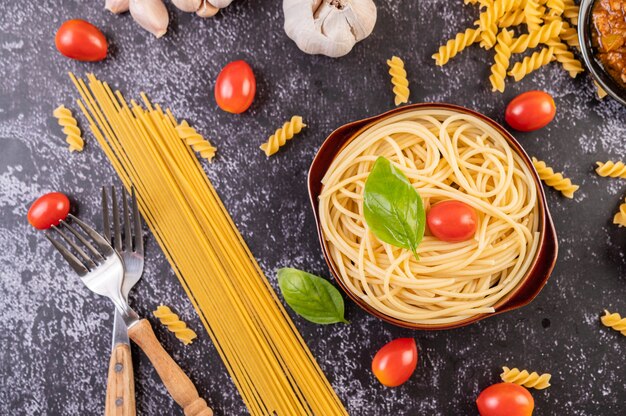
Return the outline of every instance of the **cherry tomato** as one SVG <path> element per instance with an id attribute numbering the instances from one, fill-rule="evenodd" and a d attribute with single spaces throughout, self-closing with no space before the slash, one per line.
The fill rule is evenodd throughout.
<path id="1" fill-rule="evenodd" d="M 533 398 L 526 388 L 513 383 L 499 383 L 490 386 L 481 392 L 476 401 L 480 415 L 483 416 L 531 416 L 534 409 L 534 402 Z"/>
<path id="2" fill-rule="evenodd" d="M 376 354 L 372 362 L 372 371 L 379 381 L 384 385 L 390 387 L 395 387 L 400 385 L 407 381 L 413 373 L 416 367 L 418 359 L 418 353 L 415 340 L 411 338 L 400 338 L 392 341 L 383 346 Z"/>
<path id="3" fill-rule="evenodd" d="M 44 195 L 37 199 L 31 206 L 28 211 L 27 218 L 30 224 L 34 227 L 41 230 L 49 228 L 54 225 L 58 225 L 60 221 L 65 219 L 69 213 L 70 207 L 70 202 L 67 196 L 58 192 L 52 192 Z"/>
<path id="4" fill-rule="evenodd" d="M 242 113 L 248 109 L 252 103 L 254 99 L 256 91 L 256 82 L 254 74 L 251 67 L 244 60 L 240 60 L 229 63 L 222 69 L 217 78 L 214 93 L 217 104 L 223 110 L 228 112 L 237 114 Z"/>
<path id="5" fill-rule="evenodd" d="M 97 27 L 86 21 L 78 19 L 73 19 L 63 23 L 58 30 L 55 37 L 55 44 L 57 49 L 66 57 L 82 61 L 99 61 L 104 59 L 107 55 L 107 41 L 103 33 Z"/>
<path id="6" fill-rule="evenodd" d="M 528 91 L 517 96 L 509 103 L 506 109 L 505 118 L 506 122 L 515 130 L 526 132 L 539 129 L 547 125 L 554 119 L 556 112 L 556 105 L 551 95 L 542 91 Z"/>
<path id="7" fill-rule="evenodd" d="M 443 241 L 452 242 L 464 241 L 472 237 L 476 233 L 478 219 L 475 210 L 470 206 L 462 202 L 454 200 L 446 200 L 433 205 L 430 209 L 427 215 L 427 223 L 430 230 L 434 236 Z"/>

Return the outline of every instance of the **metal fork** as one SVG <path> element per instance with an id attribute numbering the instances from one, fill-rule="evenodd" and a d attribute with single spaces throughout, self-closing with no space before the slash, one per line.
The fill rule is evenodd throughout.
<path id="1" fill-rule="evenodd" d="M 132 220 L 132 227 L 131 223 L 127 192 L 123 189 L 122 196 L 124 241 L 122 237 L 117 198 L 115 187 L 111 187 L 113 230 L 113 238 L 111 238 L 111 228 L 109 214 L 107 190 L 103 186 L 102 191 L 102 214 L 104 238 L 108 241 L 121 257 L 125 271 L 121 287 L 121 293 L 125 301 L 128 302 L 128 295 L 131 289 L 140 279 L 143 271 L 144 261 L 144 251 L 141 218 L 139 214 L 134 188 L 131 188 Z M 105 416 L 134 416 L 136 412 L 133 367 L 129 340 L 126 326 L 119 313 L 115 310 L 114 317 L 112 351 L 109 363 L 106 398 L 105 403 Z"/>
<path id="2" fill-rule="evenodd" d="M 163 348 L 157 339 L 148 321 L 140 318 L 128 305 L 121 293 L 122 282 L 124 275 L 124 266 L 121 258 L 104 238 L 93 229 L 69 213 L 68 219 L 79 226 L 74 227 L 64 220 L 57 227 L 53 227 L 45 235 L 80 277 L 87 288 L 100 295 L 108 297 L 114 304 L 128 330 L 128 335 L 146 354 L 172 397 L 184 410 L 185 416 L 210 416 L 214 415 L 204 399 L 200 398 L 195 386 L 171 357 Z"/>

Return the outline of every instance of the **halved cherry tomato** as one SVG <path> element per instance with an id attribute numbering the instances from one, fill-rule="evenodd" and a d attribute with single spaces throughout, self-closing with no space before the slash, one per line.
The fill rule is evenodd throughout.
<path id="1" fill-rule="evenodd" d="M 478 220 L 475 210 L 470 206 L 462 202 L 454 200 L 447 200 L 438 203 L 432 206 L 427 214 L 427 222 L 429 229 L 433 235 L 443 241 L 452 242 L 464 241 L 472 237 L 476 232 Z"/>
<path id="2" fill-rule="evenodd" d="M 383 346 L 376 354 L 372 362 L 372 371 L 379 381 L 384 385 L 390 387 L 395 387 L 400 385 L 407 381 L 413 373 L 416 367 L 418 359 L 418 353 L 415 340 L 411 338 L 400 338 L 392 341 Z"/>
<path id="3" fill-rule="evenodd" d="M 52 193 L 44 194 L 35 201 L 28 210 L 27 219 L 32 226 L 40 230 L 47 229 L 54 225 L 58 225 L 60 221 L 65 219 L 69 213 L 70 207 L 70 202 L 67 196 L 58 192 L 54 192 Z"/>
<path id="4" fill-rule="evenodd" d="M 506 109 L 505 118 L 506 122 L 515 130 L 526 132 L 536 130 L 546 126 L 554 119 L 556 112 L 556 105 L 551 95 L 542 91 L 528 91 L 517 96 L 509 103 Z"/>
<path id="5" fill-rule="evenodd" d="M 217 78 L 214 93 L 217 104 L 223 110 L 232 113 L 238 114 L 247 110 L 253 102 L 256 91 L 256 82 L 254 74 L 251 67 L 244 60 L 240 60 L 229 63 L 222 69 Z"/>
<path id="6" fill-rule="evenodd" d="M 66 57 L 82 61 L 99 61 L 106 58 L 108 45 L 105 36 L 97 27 L 86 21 L 78 19 L 73 19 L 63 23 L 58 30 L 55 37 L 55 44 L 57 49 Z"/>
<path id="7" fill-rule="evenodd" d="M 531 416 L 534 409 L 534 402 L 533 398 L 526 388 L 513 383 L 499 383 L 490 386 L 481 392 L 476 401 L 480 416 Z"/>

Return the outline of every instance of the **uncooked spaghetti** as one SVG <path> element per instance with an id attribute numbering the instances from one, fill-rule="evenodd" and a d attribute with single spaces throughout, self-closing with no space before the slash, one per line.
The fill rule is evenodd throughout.
<path id="1" fill-rule="evenodd" d="M 479 314 L 494 312 L 494 305 L 517 286 L 531 265 L 539 242 L 537 192 L 531 171 L 502 135 L 489 124 L 472 115 L 449 110 L 431 109 L 413 109 L 379 121 L 355 136 L 337 155 L 323 179 L 324 187 L 319 199 L 319 216 L 328 252 L 343 284 L 351 292 L 380 313 L 408 323 L 433 324 L 454 323 Z M 363 215 L 363 195 L 365 182 L 378 156 L 384 156 L 403 172 L 423 199 L 425 208 L 445 200 L 458 200 L 474 208 L 478 215 L 478 226 L 474 237 L 466 241 L 452 243 L 442 241 L 427 233 L 417 249 L 418 261 L 410 251 L 381 242 L 369 231 Z"/>
<path id="2" fill-rule="evenodd" d="M 128 105 L 121 93 L 115 92 L 92 75 L 88 75 L 88 84 L 70 74 L 82 98 L 78 103 L 89 123 L 91 130 L 126 187 L 135 186 L 141 212 L 177 275 L 205 326 L 251 414 L 287 416 L 302 415 L 347 415 L 346 411 L 288 316 L 268 281 L 261 271 L 191 149 L 180 138 L 175 129 L 177 123 L 172 113 L 152 105 L 142 93 L 145 108 L 132 101 Z"/>

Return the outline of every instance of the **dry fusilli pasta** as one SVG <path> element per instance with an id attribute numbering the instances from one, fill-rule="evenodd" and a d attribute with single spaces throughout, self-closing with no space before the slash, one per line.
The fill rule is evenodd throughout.
<path id="1" fill-rule="evenodd" d="M 397 106 L 403 103 L 407 103 L 410 95 L 409 84 L 406 71 L 404 68 L 404 63 L 401 58 L 394 56 L 386 61 L 389 67 L 389 73 L 391 76 L 391 80 L 393 87 L 393 91 L 395 95 L 395 105 Z"/>
<path id="2" fill-rule="evenodd" d="M 569 20 L 572 25 L 577 25 L 579 16 L 579 5 L 575 4 L 573 0 L 564 0 L 564 7 L 563 16 Z"/>
<path id="3" fill-rule="evenodd" d="M 532 160 L 534 166 L 541 180 L 545 182 L 549 186 L 561 192 L 566 197 L 573 198 L 574 192 L 579 189 L 579 185 L 573 185 L 570 179 L 564 177 L 562 173 L 555 173 L 552 168 L 548 167 L 545 162 L 537 160 L 534 156 Z"/>
<path id="4" fill-rule="evenodd" d="M 201 157 L 206 159 L 210 162 L 214 157 L 217 149 L 208 141 L 202 137 L 199 133 L 184 120 L 176 127 L 176 131 L 181 139 L 189 146 L 193 147 L 193 150 L 200 153 Z"/>
<path id="5" fill-rule="evenodd" d="M 510 76 L 514 77 L 515 81 L 518 81 L 522 79 L 527 75 L 554 60 L 554 49 L 550 47 L 548 48 L 544 48 L 539 52 L 534 52 L 530 57 L 525 57 L 522 61 L 515 64 L 509 74 Z"/>
<path id="6" fill-rule="evenodd" d="M 517 384 L 529 388 L 534 388 L 540 390 L 550 387 L 551 374 L 545 373 L 540 375 L 536 372 L 529 373 L 526 369 L 521 371 L 517 368 L 510 369 L 506 366 L 502 367 L 503 371 L 500 376 L 501 376 L 502 381 Z"/>
<path id="7" fill-rule="evenodd" d="M 503 29 L 497 37 L 497 43 L 495 47 L 496 52 L 494 65 L 491 66 L 491 74 L 489 78 L 492 85 L 492 91 L 496 91 L 503 92 L 505 88 L 505 79 L 509 65 L 509 62 L 511 54 L 511 47 L 513 40 L 513 32 L 505 29 Z"/>
<path id="8" fill-rule="evenodd" d="M 579 60 L 574 57 L 573 53 L 569 50 L 568 46 L 556 38 L 550 39 L 547 43 L 548 47 L 553 48 L 555 58 L 569 74 L 573 79 L 580 73 L 585 71 L 582 64 Z"/>
<path id="9" fill-rule="evenodd" d="M 432 55 L 432 57 L 435 61 L 436 65 L 441 66 L 445 65 L 448 61 L 464 49 L 477 41 L 480 31 L 472 28 L 468 28 L 463 32 L 458 33 L 454 38 L 447 41 L 446 44 L 441 46 L 438 52 Z"/>
<path id="10" fill-rule="evenodd" d="M 620 227 L 626 227 L 626 201 L 620 205 L 618 213 L 615 214 L 613 221 L 613 223 L 619 226 Z"/>
<path id="11" fill-rule="evenodd" d="M 174 314 L 168 306 L 160 305 L 157 310 L 153 311 L 153 315 L 160 320 L 162 324 L 166 325 L 169 330 L 174 333 L 176 337 L 186 345 L 190 344 L 197 336 L 193 330 L 187 327 L 186 323 L 179 319 L 178 315 Z"/>
<path id="12" fill-rule="evenodd" d="M 73 116 L 70 110 L 61 105 L 53 111 L 53 116 L 58 119 L 58 124 L 63 127 L 63 132 L 66 136 L 66 142 L 68 143 L 70 152 L 78 151 L 82 151 L 84 147 L 84 141 L 81 135 L 81 132 L 77 125 L 77 121 Z"/>
<path id="13" fill-rule="evenodd" d="M 540 43 L 547 44 L 552 39 L 558 39 L 558 36 L 562 28 L 563 22 L 556 20 L 548 24 L 541 26 L 538 30 L 530 32 L 529 34 L 524 34 L 517 38 L 513 44 L 512 49 L 512 53 L 522 53 L 528 49 L 537 47 Z"/>
<path id="14" fill-rule="evenodd" d="M 480 45 L 488 50 L 493 47 L 496 41 L 498 26 L 498 21 L 508 12 L 513 9 L 516 3 L 516 0 L 494 0 L 494 1 L 486 4 L 486 10 L 480 14 L 479 19 L 477 22 L 481 31 L 480 36 L 481 40 Z"/>
<path id="15" fill-rule="evenodd" d="M 525 14 L 523 8 L 519 8 L 510 11 L 506 13 L 498 23 L 498 27 L 503 28 L 507 28 L 511 26 L 517 26 L 521 24 L 525 21 Z"/>
<path id="16" fill-rule="evenodd" d="M 596 162 L 597 167 L 596 169 L 596 173 L 601 176 L 604 177 L 621 178 L 626 179 L 626 165 L 620 161 L 616 162 L 610 161 L 605 162 Z"/>
<path id="17" fill-rule="evenodd" d="M 294 137 L 294 135 L 300 133 L 303 128 L 306 127 L 301 116 L 293 116 L 290 121 L 286 122 L 282 127 L 276 130 L 274 134 L 269 137 L 267 142 L 262 144 L 260 148 L 265 152 L 266 156 L 270 156 L 277 152 L 286 142 Z"/>
<path id="18" fill-rule="evenodd" d="M 607 96 L 607 92 L 594 80 L 594 84 L 596 87 L 598 98 L 601 99 L 605 98 Z"/>
<path id="19" fill-rule="evenodd" d="M 550 9 L 549 14 L 553 16 L 560 16 L 564 13 L 565 7 L 564 0 L 547 0 L 546 4 L 549 9 Z"/>
<path id="20" fill-rule="evenodd" d="M 527 0 L 526 4 L 524 8 L 525 19 L 529 32 L 538 31 L 543 22 L 542 16 L 543 14 L 540 7 L 538 2 L 535 0 Z"/>
<path id="21" fill-rule="evenodd" d="M 607 310 L 604 309 L 605 315 L 601 316 L 601 321 L 604 326 L 611 328 L 619 332 L 626 337 L 626 318 L 622 318 L 619 313 L 611 313 Z"/>

